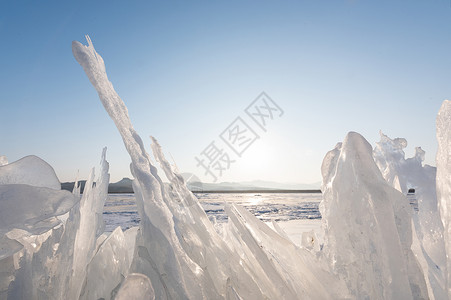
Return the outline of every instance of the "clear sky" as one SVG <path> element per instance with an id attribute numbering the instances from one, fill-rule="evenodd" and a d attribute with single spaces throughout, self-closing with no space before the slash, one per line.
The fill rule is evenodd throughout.
<path id="1" fill-rule="evenodd" d="M 98 165 L 103 146 L 108 146 L 107 157 L 113 182 L 129 176 L 129 159 L 116 128 L 106 113 L 82 69 L 72 56 L 71 41 L 76 40 L 86 43 L 84 35 L 89 34 L 97 50 L 104 58 L 109 78 L 126 104 L 135 128 L 146 143 L 150 144 L 149 135 L 156 136 L 170 160 L 175 161 L 180 171 L 194 173 L 204 181 L 211 181 L 202 168 L 196 166 L 196 160 L 212 141 L 226 152 L 233 154 L 218 136 L 239 116 L 261 136 L 239 157 L 233 156 L 234 161 L 218 181 L 266 180 L 309 183 L 321 181 L 320 166 L 324 155 L 350 131 L 358 131 L 372 144 L 379 140 L 379 129 L 391 137 L 405 137 L 409 144 L 406 153 L 411 156 L 416 145 L 426 150 L 426 163 L 435 164 L 435 116 L 443 100 L 451 98 L 451 4 L 450 0 L 368 1 L 351 0 L 303 1 L 0 1 L 0 154 L 7 156 L 10 162 L 31 154 L 38 155 L 54 167 L 61 181 L 73 181 L 79 169 L 81 177 L 86 177 L 91 167 Z M 243 111 L 263 90 L 283 109 L 284 114 L 269 122 L 265 133 Z"/>

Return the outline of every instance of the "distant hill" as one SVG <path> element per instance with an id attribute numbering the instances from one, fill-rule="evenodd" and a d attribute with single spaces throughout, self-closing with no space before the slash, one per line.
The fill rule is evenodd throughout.
<path id="1" fill-rule="evenodd" d="M 196 177 L 191 174 L 187 173 L 180 174 L 187 180 L 187 184 L 191 191 L 236 191 L 259 190 L 263 191 L 268 190 L 319 190 L 321 186 L 321 182 L 311 184 L 293 183 L 283 183 L 268 181 L 259 180 L 239 182 L 206 183 L 200 182 Z"/>
<path id="2" fill-rule="evenodd" d="M 111 183 L 109 186 L 108 191 L 110 193 L 133 193 L 132 180 L 129 178 L 123 178 L 123 179 L 115 183 Z"/>
<path id="3" fill-rule="evenodd" d="M 245 182 L 232 182 L 210 183 L 204 183 L 197 181 L 192 181 L 188 181 L 188 186 L 193 192 L 214 191 L 222 191 L 226 192 L 243 191 L 269 191 L 310 190 L 319 190 L 321 183 L 308 184 L 280 183 L 275 182 L 258 180 Z M 133 193 L 132 182 L 131 178 L 125 178 L 115 183 L 109 183 L 108 193 Z M 62 189 L 72 191 L 74 186 L 74 182 L 65 182 L 61 183 Z M 78 182 L 81 186 L 81 191 L 82 193 L 87 180 L 83 180 Z"/>
<path id="4" fill-rule="evenodd" d="M 61 183 L 61 189 L 63 190 L 67 190 L 72 192 L 74 187 L 75 182 L 65 182 Z M 78 182 L 81 187 L 81 191 L 83 191 L 86 183 L 86 180 L 82 180 Z"/>
<path id="5" fill-rule="evenodd" d="M 134 192 L 132 186 L 132 180 L 128 178 L 123 178 L 123 179 L 115 183 L 110 183 L 108 189 L 108 193 L 132 193 Z M 73 191 L 74 186 L 75 182 L 65 182 L 60 184 L 63 190 Z M 83 193 L 86 182 L 86 180 L 82 180 L 78 182 L 81 187 L 81 193 Z"/>

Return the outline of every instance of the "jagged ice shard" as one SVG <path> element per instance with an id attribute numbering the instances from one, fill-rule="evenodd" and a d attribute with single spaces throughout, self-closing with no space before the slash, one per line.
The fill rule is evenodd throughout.
<path id="1" fill-rule="evenodd" d="M 435 185 L 436 185 L 436 168 L 428 165 L 423 165 L 425 153 L 420 147 L 416 147 L 414 157 L 406 159 L 403 149 L 407 146 L 407 140 L 400 138 L 392 139 L 380 132 L 381 140 L 377 143 L 373 151 L 373 156 L 383 175 L 383 176 L 390 185 L 399 190 L 404 194 L 408 194 L 410 189 L 414 191 L 409 196 L 413 209 L 413 233 L 414 243 L 412 248 L 422 267 L 429 293 L 430 299 L 442 299 L 446 297 L 445 275 L 446 267 L 446 261 L 445 248 L 443 236 L 443 226 L 438 208 Z"/>
<path id="2" fill-rule="evenodd" d="M 88 47 L 74 41 L 73 46 L 74 56 L 84 69 L 90 80 L 96 89 L 105 108 L 117 126 L 132 160 L 131 169 L 135 178 L 134 189 L 141 218 L 140 229 L 137 236 L 134 256 L 130 272 L 144 273 L 150 278 L 157 298 L 177 299 L 182 298 L 199 299 L 217 299 L 235 296 L 245 299 L 261 299 L 265 297 L 273 299 L 291 299 L 302 293 L 307 298 L 333 298 L 337 294 L 337 290 L 327 291 L 326 286 L 340 285 L 339 281 L 331 278 L 335 282 L 321 281 L 319 275 L 329 274 L 320 268 L 321 264 L 311 263 L 310 268 L 305 267 L 306 262 L 314 258 L 310 253 L 301 251 L 291 253 L 299 258 L 298 272 L 293 272 L 293 265 L 287 262 L 271 267 L 272 263 L 262 265 L 262 272 L 253 272 L 255 260 L 244 254 L 256 252 L 256 245 L 261 244 L 262 238 L 256 233 L 263 227 L 277 235 L 264 224 L 248 215 L 240 214 L 248 229 L 244 231 L 235 231 L 240 244 L 240 251 L 231 247 L 219 236 L 195 197 L 186 187 L 181 176 L 175 173 L 164 157 L 160 147 L 154 138 L 152 149 L 155 157 L 170 181 L 170 188 L 166 189 L 145 151 L 142 141 L 131 125 L 125 105 L 108 80 L 102 58 L 97 53 L 88 37 Z M 276 254 L 278 248 L 282 254 L 289 244 L 296 248 L 290 241 L 281 239 L 268 243 Z M 257 258 L 272 261 L 275 254 L 261 249 Z M 241 228 L 237 220 L 235 227 Z M 240 236 L 248 231 L 244 239 Z M 254 229 L 248 228 L 255 222 Z"/>
<path id="3" fill-rule="evenodd" d="M 135 178 L 134 187 L 139 211 L 141 216 L 140 231 L 137 236 L 134 260 L 131 267 L 149 276 L 154 286 L 157 298 L 161 299 L 166 298 L 172 299 L 179 298 L 203 298 L 203 291 L 199 285 L 203 274 L 202 270 L 192 262 L 183 250 L 176 233 L 172 215 L 164 199 L 164 190 L 155 168 L 150 162 L 149 155 L 145 152 L 143 143 L 131 124 L 125 105 L 115 91 L 106 74 L 103 59 L 95 51 L 88 36 L 88 47 L 74 41 L 72 47 L 74 56 L 82 66 L 91 82 L 96 89 L 105 108 L 115 123 L 121 135 L 132 160 L 131 169 Z"/>
<path id="4" fill-rule="evenodd" d="M 373 159 L 371 146 L 360 134 L 351 132 L 346 137 L 343 143 L 327 154 L 322 166 L 323 182 L 323 200 L 320 207 L 325 231 L 324 253 L 338 275 L 346 282 L 351 295 L 359 299 L 371 298 L 380 299 L 427 299 L 427 290 L 421 270 L 411 250 L 412 239 L 410 206 L 405 196 L 386 182 Z"/>
<path id="5" fill-rule="evenodd" d="M 89 264 L 96 253 L 97 236 L 99 232 L 103 232 L 103 222 L 102 218 L 103 202 L 106 198 L 109 178 L 104 148 L 102 159 L 100 176 L 95 181 L 93 169 L 88 179 L 83 197 L 81 197 L 77 188 L 71 193 L 56 189 L 55 182 L 59 182 L 52 168 L 36 157 L 4 165 L 0 168 L 0 177 L 8 178 L 8 184 L 0 185 L 0 190 L 5 191 L 0 198 L 0 210 L 2 223 L 0 229 L 1 236 L 0 244 L 2 251 L 0 257 L 0 299 L 79 299 L 84 292 L 84 284 Z M 23 173 L 32 167 L 33 172 Z M 45 187 L 51 181 L 51 188 Z M 12 202 L 16 205 L 11 210 Z M 13 223 L 6 221 L 15 219 Z M 10 178 L 8 174 L 15 174 Z"/>

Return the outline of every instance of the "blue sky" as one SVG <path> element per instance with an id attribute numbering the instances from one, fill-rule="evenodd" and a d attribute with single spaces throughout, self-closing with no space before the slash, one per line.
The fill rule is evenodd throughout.
<path id="1" fill-rule="evenodd" d="M 194 173 L 204 181 L 212 180 L 196 164 L 195 159 L 213 140 L 227 152 L 226 145 L 220 143 L 219 135 L 237 116 L 246 117 L 244 110 L 263 90 L 284 110 L 283 116 L 270 122 L 266 132 L 259 131 L 260 138 L 224 172 L 219 181 L 265 180 L 308 183 L 321 181 L 320 166 L 324 155 L 350 131 L 360 132 L 373 145 L 379 138 L 379 129 L 391 137 L 405 137 L 409 144 L 406 153 L 411 156 L 416 145 L 426 150 L 426 162 L 434 165 L 436 148 L 435 133 L 435 116 L 443 100 L 451 98 L 451 4 L 448 0 L 420 1 L 334 1 L 81 1 L 74 3 L 59 1 L 1 1 L 0 6 L 0 105 L 1 109 L 0 154 L 7 156 L 10 162 L 31 154 L 38 155 L 54 167 L 61 181 L 73 181 L 79 169 L 81 177 L 85 177 L 92 166 L 98 166 L 102 148 L 107 145 L 112 181 L 129 176 L 129 159 L 119 134 L 104 110 L 93 87 L 72 55 L 70 42 L 77 40 L 85 43 L 84 35 L 89 34 L 97 50 L 104 58 L 109 78 L 126 104 L 135 128 L 146 143 L 150 144 L 149 134 L 157 138 L 170 159 L 175 161 L 180 171 Z M 247 118 L 248 125 L 257 126 Z"/>

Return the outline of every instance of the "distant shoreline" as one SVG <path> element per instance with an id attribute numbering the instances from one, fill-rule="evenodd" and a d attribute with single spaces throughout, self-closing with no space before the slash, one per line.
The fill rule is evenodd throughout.
<path id="1" fill-rule="evenodd" d="M 191 191 L 192 193 L 197 194 L 229 194 L 236 193 L 234 194 L 241 193 L 257 193 L 261 194 L 266 193 L 264 194 L 273 193 L 321 193 L 321 190 L 317 189 L 311 190 L 268 190 L 264 189 L 266 190 L 213 190 L 195 191 Z M 114 192 L 109 191 L 108 194 L 134 194 L 134 192 L 132 191 L 112 191 Z"/>
<path id="2" fill-rule="evenodd" d="M 210 189 L 213 187 L 206 187 L 203 190 L 201 187 L 197 187 L 190 192 L 199 194 L 203 194 L 214 193 L 218 194 L 235 193 L 235 194 L 240 193 L 321 193 L 321 189 L 287 189 L 252 187 L 230 188 L 226 187 L 222 189 Z M 131 179 L 125 178 L 119 182 L 115 183 L 110 183 L 108 189 L 108 194 L 132 194 L 134 193 Z M 74 182 L 65 182 L 60 184 L 63 190 L 73 191 L 74 186 Z M 86 181 L 79 181 L 80 192 L 83 193 Z"/>
<path id="3" fill-rule="evenodd" d="M 291 190 L 273 189 L 275 190 L 270 189 L 267 189 L 263 190 L 216 190 L 190 191 L 193 193 L 205 194 L 208 193 L 321 193 L 321 190 L 317 189 L 309 190 Z"/>

